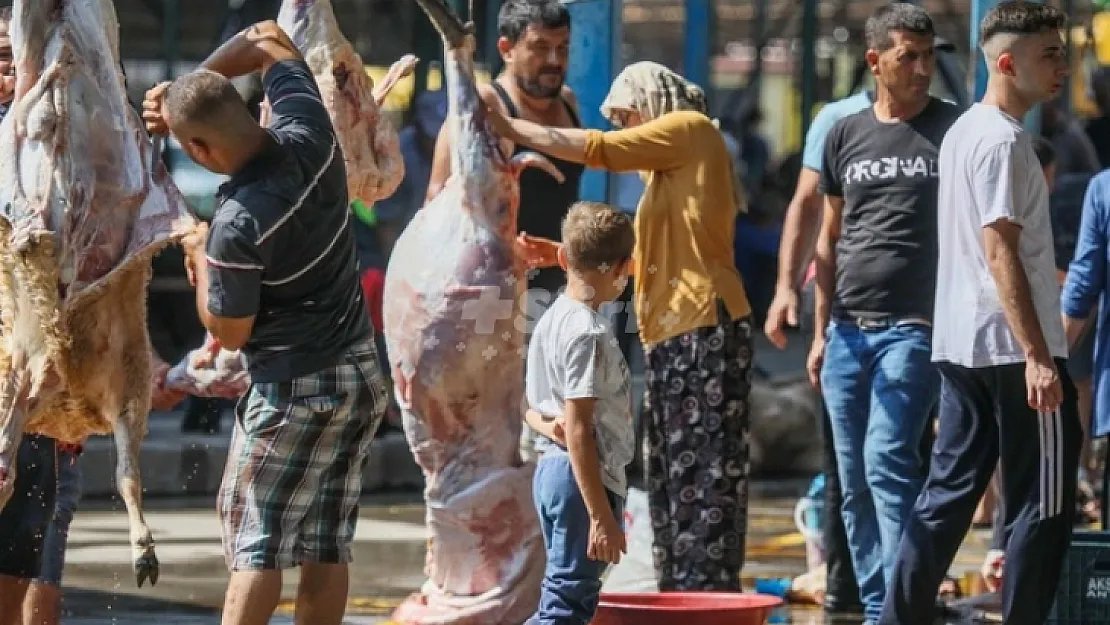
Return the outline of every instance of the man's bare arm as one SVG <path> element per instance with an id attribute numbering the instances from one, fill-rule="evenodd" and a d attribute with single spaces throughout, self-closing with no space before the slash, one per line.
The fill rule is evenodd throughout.
<path id="1" fill-rule="evenodd" d="M 983 234 L 985 250 L 989 269 L 996 285 L 1000 302 L 1007 321 L 1027 359 L 1048 363 L 1051 358 L 1032 299 L 1030 286 L 1018 252 L 1022 226 L 1008 220 L 1002 219 L 985 226 Z"/>
<path id="2" fill-rule="evenodd" d="M 777 288 L 792 290 L 796 288 L 806 265 L 813 254 L 821 219 L 822 202 L 818 187 L 820 179 L 819 172 L 803 167 L 799 176 L 794 195 L 787 209 L 783 225 L 779 254 Z"/>
<path id="3" fill-rule="evenodd" d="M 815 340 L 823 336 L 831 318 L 831 308 L 835 287 L 835 275 L 836 267 L 835 248 L 841 232 L 841 223 L 844 199 L 836 196 L 825 196 L 824 204 L 825 208 L 816 247 L 815 305 L 814 330 Z"/>
<path id="4" fill-rule="evenodd" d="M 267 20 L 253 25 L 241 31 L 218 48 L 200 66 L 229 78 L 233 78 L 258 71 L 265 75 L 272 65 L 281 61 L 302 59 L 302 55 L 281 27 L 274 20 Z"/>

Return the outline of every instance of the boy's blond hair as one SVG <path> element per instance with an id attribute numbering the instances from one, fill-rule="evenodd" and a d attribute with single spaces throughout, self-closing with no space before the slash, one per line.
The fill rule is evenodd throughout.
<path id="1" fill-rule="evenodd" d="M 631 257 L 635 240 L 631 221 L 627 215 L 603 203 L 580 201 L 572 205 L 562 225 L 562 237 L 569 267 L 578 270 L 594 270 L 604 272 Z"/>

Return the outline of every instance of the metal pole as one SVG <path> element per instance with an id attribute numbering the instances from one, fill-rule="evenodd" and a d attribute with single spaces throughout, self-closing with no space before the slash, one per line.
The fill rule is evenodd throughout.
<path id="1" fill-rule="evenodd" d="M 175 69 L 179 56 L 180 39 L 179 34 L 179 27 L 181 15 L 181 0 L 164 0 L 164 12 L 162 24 L 163 28 L 164 64 L 164 79 L 168 81 L 175 79 Z"/>
<path id="2" fill-rule="evenodd" d="M 567 83 L 574 91 L 578 99 L 581 122 L 586 128 L 607 129 L 610 122 L 602 117 L 600 107 L 620 66 L 622 4 L 621 0 L 563 0 L 571 15 L 570 61 L 568 66 Z M 580 199 L 603 202 L 611 201 L 612 186 L 610 174 L 599 170 L 586 169 L 580 181 Z"/>
<path id="3" fill-rule="evenodd" d="M 712 50 L 715 42 L 715 8 L 713 0 L 685 0 L 685 18 L 683 72 L 686 78 L 702 87 L 708 95 L 710 91 L 710 63 Z"/>
<path id="4" fill-rule="evenodd" d="M 1065 78 L 1065 83 L 1062 91 L 1061 98 L 1062 103 L 1068 112 L 1072 112 L 1072 74 L 1070 70 Z M 1073 26 L 1069 23 L 1065 29 L 1064 34 L 1064 43 L 1065 49 L 1068 59 L 1068 64 L 1070 69 L 1073 56 L 1071 31 Z M 1070 20 L 1074 10 L 1074 4 L 1073 0 L 1062 0 L 1061 9 Z"/>
<path id="5" fill-rule="evenodd" d="M 988 75 L 984 57 L 980 48 L 979 35 L 979 27 L 985 14 L 997 4 L 999 0 L 971 0 L 970 9 L 969 47 L 970 53 L 969 74 L 971 78 L 973 101 L 977 102 L 981 100 L 985 94 Z"/>
<path id="6" fill-rule="evenodd" d="M 766 47 L 768 38 L 767 33 L 767 15 L 769 0 L 755 0 L 755 10 L 754 23 L 756 47 L 756 68 L 754 84 L 749 83 L 748 88 L 752 89 L 754 107 L 760 107 L 763 78 L 762 66 L 763 62 L 762 55 Z"/>
<path id="7" fill-rule="evenodd" d="M 485 29 L 487 36 L 485 47 L 487 69 L 492 79 L 499 73 L 502 63 L 497 46 L 497 42 L 499 38 L 498 25 L 498 18 L 501 2 L 500 0 L 486 0 L 485 4 Z"/>
<path id="8" fill-rule="evenodd" d="M 819 17 L 818 12 L 818 0 L 803 0 L 802 7 L 802 50 L 801 67 L 802 71 L 801 96 L 801 109 L 800 114 L 802 129 L 801 136 L 805 138 L 810 125 L 812 113 L 816 100 L 817 77 L 816 68 L 816 43 Z"/>

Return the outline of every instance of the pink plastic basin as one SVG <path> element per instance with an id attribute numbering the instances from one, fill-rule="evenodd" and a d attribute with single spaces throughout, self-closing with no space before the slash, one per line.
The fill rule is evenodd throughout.
<path id="1" fill-rule="evenodd" d="M 783 604 L 783 599 L 771 595 L 739 593 L 703 592 L 670 592 L 666 593 L 603 593 L 592 625 L 674 625 L 680 623 L 703 625 L 764 625 L 773 609 Z"/>

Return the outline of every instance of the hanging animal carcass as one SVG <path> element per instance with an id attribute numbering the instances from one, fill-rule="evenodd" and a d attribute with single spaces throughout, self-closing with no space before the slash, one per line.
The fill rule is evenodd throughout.
<path id="1" fill-rule="evenodd" d="M 519 198 L 519 172 L 527 165 L 537 165 L 562 181 L 562 174 L 548 161 L 532 153 L 508 159 L 488 125 L 476 87 L 473 58 L 475 42 L 471 27 L 464 27 L 441 0 L 417 0 L 444 39 L 449 112 L 444 129 L 454 138 L 451 152 L 452 172 L 442 191 L 415 215 L 396 243 L 385 275 L 384 325 L 388 354 L 407 438 L 425 477 L 429 539 L 424 588 L 395 612 L 394 619 L 405 623 L 521 623 L 536 609 L 544 566 L 543 544 L 531 495 L 532 466 L 523 462 L 518 451 L 523 415 L 523 326 L 513 313 L 525 287 L 524 265 L 514 254 Z"/>
<path id="2" fill-rule="evenodd" d="M 94 434 L 114 434 L 117 450 L 117 483 L 128 513 L 137 584 L 157 582 L 158 568 L 152 536 L 143 518 L 138 448 L 146 433 L 151 397 L 151 366 L 145 300 L 152 256 L 190 231 L 195 224 L 166 169 L 155 158 L 140 119 L 127 100 L 118 55 L 118 27 L 113 6 L 109 0 L 15 0 L 11 31 L 17 82 L 12 108 L 0 126 L 0 361 L 0 507 L 11 497 L 15 474 L 14 455 L 23 432 L 41 433 L 74 443 Z"/>

